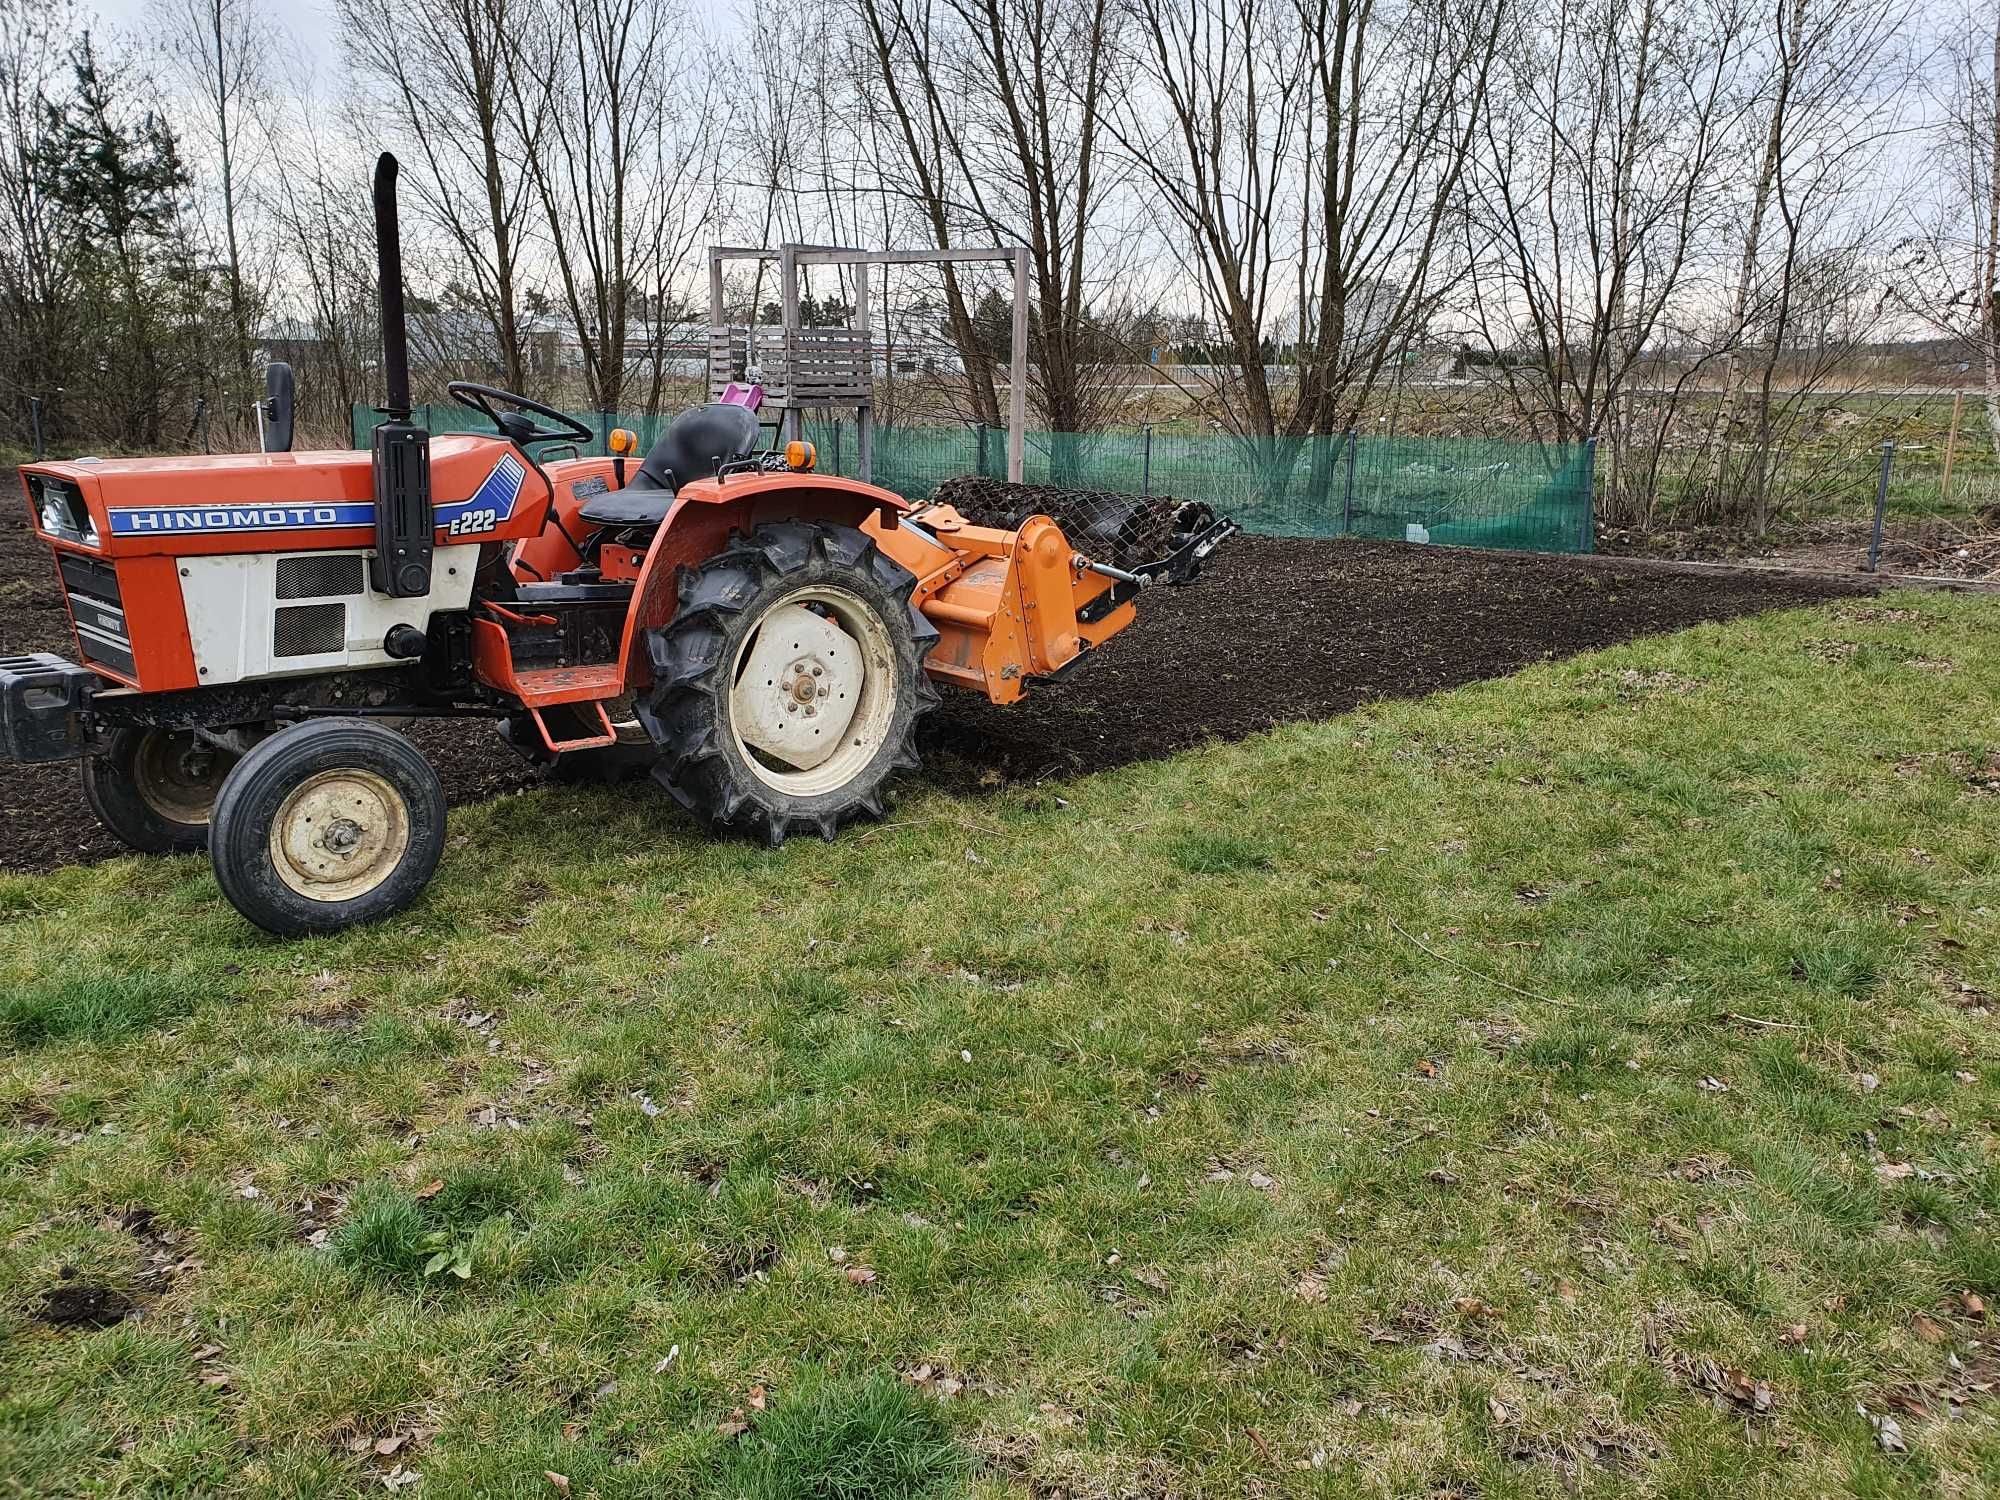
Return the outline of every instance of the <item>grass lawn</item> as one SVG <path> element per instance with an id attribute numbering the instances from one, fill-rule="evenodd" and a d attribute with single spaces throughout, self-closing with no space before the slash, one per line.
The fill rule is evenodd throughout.
<path id="1" fill-rule="evenodd" d="M 884 826 L 776 852 L 706 840 L 648 789 L 543 791 L 457 812 L 441 876 L 414 913 L 378 929 L 289 945 L 258 937 L 225 905 L 201 860 L 133 861 L 0 883 L 0 1491 L 315 1494 L 413 1484 L 414 1496 L 477 1495 L 1969 1495 L 2000 1485 L 2000 1238 L 2000 1017 L 2000 601 L 1902 595 L 1689 632 L 1082 782 L 961 801 L 912 788 Z"/>

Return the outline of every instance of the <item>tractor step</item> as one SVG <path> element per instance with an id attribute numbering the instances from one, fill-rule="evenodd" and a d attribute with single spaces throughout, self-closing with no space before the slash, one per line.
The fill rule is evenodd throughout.
<path id="1" fill-rule="evenodd" d="M 514 674 L 512 689 L 525 705 L 531 709 L 560 704 L 575 704 L 618 696 L 625 688 L 618 662 L 587 665 L 529 669 Z"/>
<path id="2" fill-rule="evenodd" d="M 557 721 L 553 726 L 541 707 L 530 707 L 529 712 L 546 748 L 554 754 L 608 747 L 617 743 L 617 734 L 601 702 L 591 701 L 550 705 L 548 713 Z"/>

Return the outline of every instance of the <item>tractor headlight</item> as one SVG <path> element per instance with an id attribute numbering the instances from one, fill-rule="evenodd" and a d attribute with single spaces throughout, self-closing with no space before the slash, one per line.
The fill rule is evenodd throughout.
<path id="1" fill-rule="evenodd" d="M 40 529 L 47 535 L 77 542 L 90 547 L 98 547 L 100 539 L 81 490 L 73 484 L 51 476 L 30 475 L 29 482 Z"/>

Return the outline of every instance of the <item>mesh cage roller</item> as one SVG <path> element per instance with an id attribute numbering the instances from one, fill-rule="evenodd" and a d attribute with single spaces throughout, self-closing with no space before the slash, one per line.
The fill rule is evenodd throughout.
<path id="1" fill-rule="evenodd" d="M 951 505 L 975 525 L 1011 530 L 1033 515 L 1048 515 L 1077 549 L 1093 559 L 1128 569 L 1159 560 L 1174 551 L 1177 535 L 1191 526 L 1190 508 L 1206 513 L 1206 509 L 1166 495 L 1149 497 L 1106 491 L 1074 490 L 1050 486 L 1019 484 L 972 475 L 951 478 L 939 485 L 933 497 L 935 503 Z"/>

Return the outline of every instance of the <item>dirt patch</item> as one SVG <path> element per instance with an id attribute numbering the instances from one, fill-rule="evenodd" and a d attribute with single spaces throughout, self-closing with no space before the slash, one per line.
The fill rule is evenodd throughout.
<path id="1" fill-rule="evenodd" d="M 1691 561 L 1723 562 L 1835 574 L 1861 573 L 1865 567 L 1872 531 L 1872 517 L 1862 516 L 1797 524 L 1760 538 L 1744 528 L 1701 526 L 1644 532 L 1617 528 L 1600 528 L 1597 549 L 1607 555 Z M 1881 574 L 1987 582 L 2000 581 L 2000 517 L 1990 509 L 1976 516 L 1915 518 L 1899 515 L 1888 518 L 1877 564 Z"/>
<path id="2" fill-rule="evenodd" d="M 1236 739 L 1291 720 L 1328 717 L 1373 700 L 1417 696 L 1509 673 L 1536 662 L 1694 624 L 1874 592 L 1869 581 L 1812 579 L 1754 570 L 1689 571 L 1615 559 L 1550 557 L 1353 541 L 1238 537 L 1221 548 L 1198 584 L 1143 597 L 1139 622 L 1061 683 L 1042 686 L 1008 709 L 953 692 L 920 731 L 926 778 L 964 792 L 1024 779 L 1078 774 L 1173 753 L 1213 739 Z M 31 871 L 110 857 L 124 850 L 96 824 L 81 798 L 74 765 L 9 768 L 0 778 L 0 870 Z M 0 530 L 0 652 L 74 651 L 48 551 L 16 521 Z M 438 767 L 451 801 L 460 805 L 534 783 L 540 775 L 482 725 L 438 720 L 410 731 Z"/>
<path id="3" fill-rule="evenodd" d="M 121 1322 L 133 1311 L 134 1305 L 130 1298 L 117 1289 L 99 1284 L 78 1282 L 64 1284 L 44 1293 L 33 1315 L 39 1322 L 58 1327 L 106 1328 Z"/>
<path id="4" fill-rule="evenodd" d="M 1139 622 L 1063 683 L 1041 688 L 1007 709 L 959 695 L 950 698 L 925 726 L 926 775 L 959 785 L 1082 773 L 1176 752 L 1214 738 L 1237 739 L 1291 720 L 1328 717 L 1377 699 L 1418 696 L 1509 673 L 1531 664 L 1694 624 L 1874 591 L 1870 583 L 1820 580 L 1748 570 L 1691 572 L 1595 558 L 1566 558 L 1340 540 L 1316 542 L 1241 536 L 1224 545 L 1197 584 L 1141 598 Z"/>

